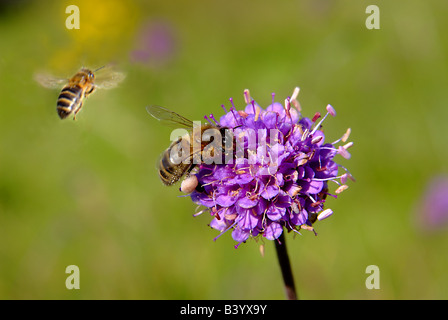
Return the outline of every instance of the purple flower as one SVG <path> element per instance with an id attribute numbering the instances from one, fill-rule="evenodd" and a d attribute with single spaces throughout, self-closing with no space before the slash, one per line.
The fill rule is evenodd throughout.
<path id="1" fill-rule="evenodd" d="M 216 124 L 233 130 L 234 141 L 233 160 L 228 163 L 199 164 L 195 174 L 198 184 L 196 189 L 190 194 L 192 201 L 206 208 L 200 212 L 209 211 L 213 217 L 210 226 L 222 234 L 230 230 L 233 238 L 239 244 L 252 237 L 262 236 L 269 240 L 276 240 L 284 230 L 297 232 L 301 229 L 315 230 L 311 227 L 315 221 L 325 219 L 334 212 L 330 209 L 323 210 L 327 196 L 331 195 L 336 198 L 338 194 L 347 188 L 345 184 L 347 178 L 352 178 L 346 169 L 333 160 L 338 153 L 345 158 L 351 157 L 347 150 L 353 143 L 337 146 L 339 142 L 345 143 L 350 133 L 350 129 L 339 139 L 331 143 L 326 142 L 322 124 L 328 115 L 335 116 L 336 112 L 332 106 L 327 105 L 327 112 L 321 120 L 319 112 L 311 119 L 302 116 L 300 105 L 296 99 L 300 88 L 296 88 L 292 96 L 287 98 L 284 105 L 274 101 L 275 95 L 272 95 L 273 102 L 263 110 L 250 98 L 249 91 L 245 90 L 244 94 L 246 105 L 244 109 L 237 111 L 232 100 L 232 107 Z M 328 182 L 333 182 L 337 187 L 334 195 L 329 194 Z"/>
<path id="2" fill-rule="evenodd" d="M 448 177 L 441 175 L 442 176 L 437 176 L 431 179 L 428 183 L 417 206 L 417 213 L 416 220 L 418 227 L 428 231 L 433 231 L 443 229 L 448 227 Z"/>
<path id="3" fill-rule="evenodd" d="M 143 26 L 140 31 L 137 38 L 137 48 L 130 53 L 132 62 L 147 64 L 153 67 L 157 67 L 163 65 L 172 58 L 176 50 L 177 43 L 175 37 L 175 29 L 169 22 L 160 20 L 161 21 L 156 20 L 148 23 Z"/>

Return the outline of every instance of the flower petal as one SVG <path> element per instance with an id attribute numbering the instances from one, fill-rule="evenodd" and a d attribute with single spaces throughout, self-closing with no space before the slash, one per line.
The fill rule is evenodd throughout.
<path id="1" fill-rule="evenodd" d="M 271 222 L 267 227 L 264 233 L 264 237 L 269 240 L 274 240 L 278 238 L 282 234 L 283 230 L 283 228 L 279 223 L 275 222 Z"/>
<path id="2" fill-rule="evenodd" d="M 257 205 L 258 201 L 258 199 L 250 199 L 247 197 L 241 197 L 238 201 L 238 205 L 242 207 L 243 208 L 247 208 L 245 209 L 251 208 Z"/>

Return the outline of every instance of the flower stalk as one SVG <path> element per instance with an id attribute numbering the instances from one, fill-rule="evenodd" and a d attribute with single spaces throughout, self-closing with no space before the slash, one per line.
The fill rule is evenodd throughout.
<path id="1" fill-rule="evenodd" d="M 288 254 L 287 251 L 286 242 L 283 232 L 278 239 L 274 241 L 278 260 L 282 275 L 286 297 L 289 300 L 298 300 L 298 297 L 295 286 L 292 270 Z"/>

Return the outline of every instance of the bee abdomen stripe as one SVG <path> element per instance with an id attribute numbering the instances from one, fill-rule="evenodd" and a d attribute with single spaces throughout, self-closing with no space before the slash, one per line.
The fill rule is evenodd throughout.
<path id="1" fill-rule="evenodd" d="M 175 172 L 175 168 L 176 164 L 171 163 L 171 162 L 169 159 L 169 154 L 167 153 L 165 153 L 160 160 L 160 167 L 162 168 L 169 173 L 173 174 Z"/>
<path id="2" fill-rule="evenodd" d="M 62 89 L 61 94 L 64 93 L 70 93 L 76 96 L 77 94 L 78 96 L 79 92 L 83 89 L 78 85 L 74 86 L 67 86 Z"/>
<path id="3" fill-rule="evenodd" d="M 57 105 L 58 107 L 69 108 L 73 103 L 72 101 L 65 98 L 62 98 L 58 99 Z"/>
<path id="4" fill-rule="evenodd" d="M 76 94 L 70 91 L 64 90 L 60 93 L 59 98 L 61 98 L 72 99 L 77 97 L 77 94 Z"/>
<path id="5" fill-rule="evenodd" d="M 166 170 L 161 169 L 160 171 L 159 169 L 159 175 L 165 184 L 166 183 L 170 180 L 170 175 L 167 175 L 165 171 Z"/>

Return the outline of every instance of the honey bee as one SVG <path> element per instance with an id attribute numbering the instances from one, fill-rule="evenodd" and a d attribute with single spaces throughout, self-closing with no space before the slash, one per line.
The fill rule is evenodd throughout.
<path id="1" fill-rule="evenodd" d="M 98 88 L 109 89 L 116 87 L 125 77 L 123 73 L 117 72 L 110 72 L 99 82 L 95 82 L 95 72 L 96 72 L 104 68 L 104 66 L 92 71 L 89 69 L 83 68 L 79 71 L 70 79 L 61 79 L 45 74 L 38 74 L 35 76 L 35 80 L 44 87 L 53 89 L 54 88 L 59 88 L 65 83 L 58 97 L 56 110 L 61 119 L 65 119 L 72 114 L 75 121 L 77 114 L 81 109 L 86 98 Z"/>
<path id="2" fill-rule="evenodd" d="M 174 112 L 159 106 L 147 106 L 148 113 L 158 120 L 167 125 L 185 128 L 190 130 L 193 134 L 186 134 L 175 141 L 161 154 L 158 164 L 159 177 L 163 184 L 168 186 L 172 185 L 178 181 L 184 176 L 190 173 L 197 164 L 207 162 L 207 157 L 213 157 L 215 152 L 224 150 L 228 150 L 233 147 L 233 136 L 229 136 L 228 128 L 212 124 L 201 124 L 199 128 L 194 122 Z M 214 142 L 215 137 L 220 137 L 220 140 Z M 194 182 L 194 179 L 189 179 L 188 182 Z M 188 189 L 192 191 L 191 183 Z M 195 183 L 197 186 L 197 179 Z"/>

